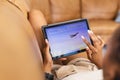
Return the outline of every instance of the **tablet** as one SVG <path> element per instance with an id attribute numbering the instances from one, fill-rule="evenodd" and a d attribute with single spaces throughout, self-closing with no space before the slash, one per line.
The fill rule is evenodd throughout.
<path id="1" fill-rule="evenodd" d="M 50 46 L 50 52 L 53 59 L 57 59 L 63 57 L 69 56 L 75 54 L 85 51 L 85 50 L 87 46 L 83 41 L 81 37 L 82 36 L 84 36 L 92 45 L 92 42 L 89 36 L 88 32 L 89 28 L 87 19 L 75 19 L 77 20 L 73 20 L 59 23 L 52 24 L 44 26 L 42 28 L 45 38 L 49 40 L 48 41 Z"/>

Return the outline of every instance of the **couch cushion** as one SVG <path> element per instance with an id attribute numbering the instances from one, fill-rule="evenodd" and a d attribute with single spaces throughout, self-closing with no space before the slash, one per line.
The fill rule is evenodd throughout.
<path id="1" fill-rule="evenodd" d="M 44 15 L 48 23 L 51 23 L 51 14 L 50 9 L 51 11 L 49 0 L 32 0 L 32 8 L 40 10 Z M 37 5 L 38 5 L 38 6 L 37 7 Z"/>
<path id="2" fill-rule="evenodd" d="M 0 2 L 0 80 L 42 80 L 42 70 L 40 65 L 41 63 L 40 59 L 39 59 L 35 56 L 40 54 L 40 52 L 35 36 L 31 26 L 27 19 L 19 9 L 10 3 L 5 0 Z"/>
<path id="3" fill-rule="evenodd" d="M 40 10 L 42 6 L 40 5 L 43 4 L 44 4 L 46 0 L 42 1 L 42 2 L 39 0 L 6 0 L 8 1 L 18 8 L 23 12 L 25 16 L 29 16 L 27 15 L 28 13 L 31 9 L 36 9 Z M 44 5 L 44 7 L 46 6 L 48 5 Z M 47 10 L 45 8 L 43 9 Z M 48 11 L 46 11 L 46 12 L 47 12 Z M 46 13 L 45 12 L 45 14 L 46 14 Z"/>
<path id="4" fill-rule="evenodd" d="M 80 18 L 80 14 L 81 16 L 80 11 L 80 0 L 50 0 L 51 6 L 52 20 L 53 24 L 54 22 L 58 22 L 72 19 L 79 18 Z"/>
<path id="5" fill-rule="evenodd" d="M 119 1 L 119 12 L 120 10 L 120 0 Z"/>
<path id="6" fill-rule="evenodd" d="M 91 29 L 96 35 L 100 35 L 103 39 L 105 41 L 107 41 L 108 37 L 112 35 L 111 34 L 115 31 L 114 30 L 118 28 L 120 24 L 115 22 L 111 20 L 89 20 L 89 24 Z"/>
<path id="7" fill-rule="evenodd" d="M 6 0 L 15 6 L 24 13 L 24 14 L 26 17 L 29 10 L 30 12 L 31 4 L 31 0 Z"/>
<path id="8" fill-rule="evenodd" d="M 114 19 L 117 13 L 118 9 L 118 0 L 82 0 L 82 18 L 95 19 Z"/>

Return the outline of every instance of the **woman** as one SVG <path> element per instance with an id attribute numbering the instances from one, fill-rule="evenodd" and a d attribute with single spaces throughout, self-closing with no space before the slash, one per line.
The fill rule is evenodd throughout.
<path id="1" fill-rule="evenodd" d="M 100 69 L 104 68 L 103 69 L 104 75 L 104 79 L 107 80 L 120 80 L 120 68 L 119 70 L 120 64 L 120 28 L 118 28 L 115 32 L 114 34 L 107 45 L 107 49 L 106 54 L 104 61 L 103 60 L 102 53 L 102 49 L 104 45 L 104 41 L 98 36 L 97 36 L 91 31 L 89 31 L 89 34 L 91 38 L 93 41 L 94 46 L 89 43 L 83 36 L 82 38 L 84 42 L 85 42 L 88 47 L 86 48 L 86 52 L 89 59 L 92 63 L 88 62 L 91 64 L 94 64 Z M 40 35 L 41 37 L 40 32 L 41 34 L 40 30 L 40 26 L 47 24 L 44 17 L 41 12 L 36 10 L 32 10 L 30 13 L 30 17 L 29 18 L 32 25 L 36 33 L 36 35 L 38 39 L 39 45 L 40 43 Z M 49 44 L 47 40 L 45 40 L 46 44 L 46 46 L 44 52 L 45 53 L 44 58 L 44 72 L 45 70 L 47 80 L 53 80 L 53 75 L 51 73 L 52 68 L 53 64 L 53 62 L 49 52 Z M 66 58 L 62 58 L 64 59 L 60 59 L 62 60 L 66 60 Z M 41 48 L 41 45 L 40 46 Z"/>

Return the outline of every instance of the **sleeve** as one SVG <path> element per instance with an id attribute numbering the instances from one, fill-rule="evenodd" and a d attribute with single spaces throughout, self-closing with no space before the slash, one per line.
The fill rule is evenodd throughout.
<path id="1" fill-rule="evenodd" d="M 45 79 L 48 80 L 54 80 L 54 75 L 49 73 L 45 73 Z"/>

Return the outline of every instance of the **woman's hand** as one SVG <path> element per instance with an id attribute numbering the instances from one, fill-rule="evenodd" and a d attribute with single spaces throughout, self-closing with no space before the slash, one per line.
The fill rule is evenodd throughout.
<path id="1" fill-rule="evenodd" d="M 49 51 L 50 46 L 49 48 L 49 44 L 47 38 L 45 41 L 46 45 L 46 47 L 44 49 L 44 64 L 43 62 L 44 66 L 43 64 L 44 68 L 44 72 L 49 73 L 51 73 L 52 68 L 53 64 L 53 61 Z M 62 58 L 58 59 L 60 62 L 68 59 L 66 58 Z"/>
<path id="2" fill-rule="evenodd" d="M 83 40 L 88 47 L 87 46 L 86 50 L 88 57 L 91 61 L 92 62 L 98 66 L 98 68 L 102 68 L 103 58 L 102 53 L 102 49 L 104 45 L 104 41 L 102 40 L 100 36 L 96 36 L 93 32 L 89 30 L 88 32 L 93 42 L 93 45 L 90 44 L 92 43 L 90 43 L 86 40 L 84 36 L 81 36 Z"/>
<path id="3" fill-rule="evenodd" d="M 43 67 L 44 65 L 44 72 L 49 73 L 51 73 L 52 68 L 53 64 L 53 61 L 51 56 L 49 52 L 49 44 L 47 40 L 48 39 L 45 40 L 46 46 L 44 50 L 44 60 L 43 65 L 44 63 Z"/>

